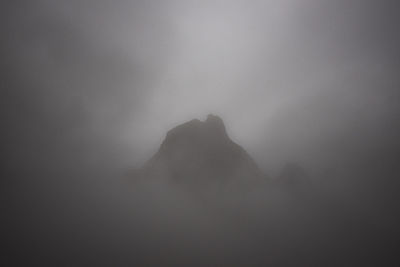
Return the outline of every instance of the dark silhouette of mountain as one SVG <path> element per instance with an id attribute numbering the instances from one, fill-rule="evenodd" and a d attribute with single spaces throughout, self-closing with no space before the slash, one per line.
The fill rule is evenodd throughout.
<path id="1" fill-rule="evenodd" d="M 254 161 L 244 149 L 230 139 L 226 131 L 224 123 L 220 117 L 213 115 L 208 115 L 207 119 L 203 121 L 195 119 L 182 124 L 170 130 L 167 134 L 158 151 L 145 165 L 141 172 L 145 178 L 161 177 L 177 183 L 197 185 L 208 184 L 225 184 L 234 183 L 243 185 L 253 183 L 256 181 L 263 182 L 267 181 L 267 176 L 262 173 Z"/>

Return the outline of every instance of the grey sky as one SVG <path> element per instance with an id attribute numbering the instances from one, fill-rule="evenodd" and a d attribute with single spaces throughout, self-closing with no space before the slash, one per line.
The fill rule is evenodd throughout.
<path id="1" fill-rule="evenodd" d="M 374 130 L 391 126 L 398 111 L 399 61 L 396 5 L 394 1 L 332 1 L 300 0 L 236 1 L 63 1 L 7 2 L 3 4 L 3 39 L 4 65 L 9 99 L 4 104 L 11 122 L 22 128 L 9 134 L 29 140 L 36 131 L 39 137 L 47 133 L 54 142 L 73 143 L 77 140 L 94 139 L 129 154 L 133 164 L 138 164 L 150 156 L 158 146 L 167 129 L 194 117 L 203 118 L 209 113 L 216 113 L 223 117 L 233 138 L 246 147 L 264 164 L 276 158 L 298 157 L 326 140 L 352 138 L 359 141 L 359 135 L 370 134 L 372 139 L 381 137 Z M 27 114 L 14 109 L 21 106 L 18 101 L 22 102 Z M 53 133 L 46 128 L 56 128 Z"/>
<path id="2" fill-rule="evenodd" d="M 70 265 L 97 266 L 101 265 L 122 266 L 147 257 L 162 261 L 158 252 L 164 251 L 166 259 L 174 249 L 189 259 L 192 255 L 219 257 L 220 248 L 234 259 L 247 259 L 255 252 L 295 261 L 305 255 L 328 262 L 356 254 L 367 262 L 376 256 L 381 266 L 397 253 L 398 228 L 400 129 L 400 30 L 399 3 L 395 0 L 158 0 L 129 1 L 125 0 L 3 0 L 0 4 L 0 85 L 2 89 L 0 104 L 2 130 L 0 202 L 2 219 L 1 236 L 7 250 L 0 260 L 25 261 L 30 263 L 48 261 L 50 266 Z M 286 161 L 295 161 L 309 173 L 316 193 L 299 206 L 294 195 L 274 193 L 275 186 L 242 199 L 242 194 L 233 195 L 229 206 L 203 205 L 195 198 L 164 180 L 156 181 L 155 186 L 135 187 L 127 174 L 150 158 L 156 151 L 170 128 L 193 118 L 205 119 L 210 112 L 223 118 L 230 137 L 249 152 L 261 169 L 274 178 Z"/>

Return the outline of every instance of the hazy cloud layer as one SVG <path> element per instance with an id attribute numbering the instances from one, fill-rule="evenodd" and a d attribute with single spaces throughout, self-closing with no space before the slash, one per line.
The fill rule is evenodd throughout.
<path id="1" fill-rule="evenodd" d="M 39 0 L 35 1 L 3 1 L 0 5 L 0 64 L 2 95 L 0 99 L 3 143 L 2 156 L 3 161 L 1 190 L 6 206 L 6 224 L 11 230 L 6 239 L 15 241 L 10 248 L 18 248 L 21 240 L 26 250 L 30 249 L 29 241 L 42 240 L 47 248 L 60 234 L 71 247 L 79 236 L 96 244 L 96 229 L 110 235 L 108 241 L 131 243 L 130 237 L 140 232 L 138 224 L 152 222 L 163 216 L 147 217 L 145 207 L 165 202 L 171 219 L 181 212 L 186 214 L 183 220 L 194 220 L 207 230 L 209 215 L 203 216 L 202 212 L 190 215 L 194 206 L 178 206 L 174 204 L 184 202 L 174 188 L 163 187 L 163 193 L 150 190 L 154 199 L 134 195 L 136 202 L 115 183 L 115 178 L 142 164 L 155 152 L 169 129 L 191 118 L 204 119 L 208 113 L 216 113 L 224 119 L 229 135 L 253 156 L 262 169 L 275 174 L 285 161 L 298 161 L 315 174 L 314 179 L 336 196 L 369 218 L 368 223 L 389 229 L 388 233 L 396 233 L 399 175 L 397 157 L 400 151 L 399 105 L 400 95 L 400 43 L 398 1 L 345 0 L 187 1 L 120 1 L 90 0 L 54 1 Z M 118 221 L 127 222 L 121 229 L 129 229 L 129 222 L 135 222 L 135 230 L 126 238 L 122 230 L 114 236 L 110 233 L 118 228 Z M 101 225 L 90 233 L 86 226 L 101 220 Z M 133 201 L 140 212 L 133 215 L 127 211 Z M 180 222 L 191 230 L 192 222 Z"/>
<path id="2" fill-rule="evenodd" d="M 111 3 L 107 1 L 45 1 L 3 4 L 3 34 L 2 51 L 6 54 L 3 63 L 8 99 L 4 99 L 6 108 L 17 109 L 7 115 L 10 121 L 26 124 L 27 117 L 20 109 L 27 108 L 32 126 L 20 130 L 32 136 L 39 120 L 46 127 L 54 128 L 57 123 L 70 134 L 107 135 L 107 142 L 115 142 L 147 156 L 151 154 L 148 147 L 156 147 L 166 130 L 175 125 L 193 117 L 204 118 L 206 114 L 214 112 L 221 115 L 226 121 L 233 135 L 256 153 L 265 154 L 260 148 L 271 147 L 277 154 L 280 146 L 312 145 L 319 135 L 328 138 L 337 136 L 335 132 L 347 131 L 359 136 L 379 128 L 390 127 L 397 114 L 399 56 L 397 49 L 399 43 L 394 2 L 358 1 L 272 1 L 265 1 L 148 1 L 119 1 Z M 283 148 L 282 154 L 295 152 Z M 281 137 L 286 136 L 292 144 Z M 25 103 L 20 107 L 18 100 Z"/>

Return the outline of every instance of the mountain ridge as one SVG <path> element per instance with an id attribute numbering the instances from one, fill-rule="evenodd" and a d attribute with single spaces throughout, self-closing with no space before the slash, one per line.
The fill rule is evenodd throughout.
<path id="1" fill-rule="evenodd" d="M 256 180 L 262 182 L 266 182 L 270 179 L 259 168 L 256 163 L 246 150 L 229 138 L 223 120 L 218 116 L 209 113 L 205 121 L 194 119 L 181 124 L 173 128 L 168 131 L 165 138 L 156 154 L 143 166 L 141 173 L 146 177 L 162 177 L 171 181 L 182 183 L 209 183 L 228 184 L 234 182 L 239 182 L 244 183 Z"/>

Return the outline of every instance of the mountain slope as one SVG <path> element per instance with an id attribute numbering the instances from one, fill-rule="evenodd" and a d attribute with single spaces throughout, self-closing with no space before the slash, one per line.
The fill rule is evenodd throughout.
<path id="1" fill-rule="evenodd" d="M 157 153 L 145 165 L 142 172 L 145 177 L 161 177 L 170 181 L 186 184 L 213 184 L 240 183 L 244 184 L 256 181 L 266 182 L 267 178 L 259 169 L 254 161 L 243 148 L 231 140 L 228 136 L 222 119 L 214 115 L 209 115 L 204 122 L 197 119 L 184 123 L 170 130 L 167 134 Z"/>

